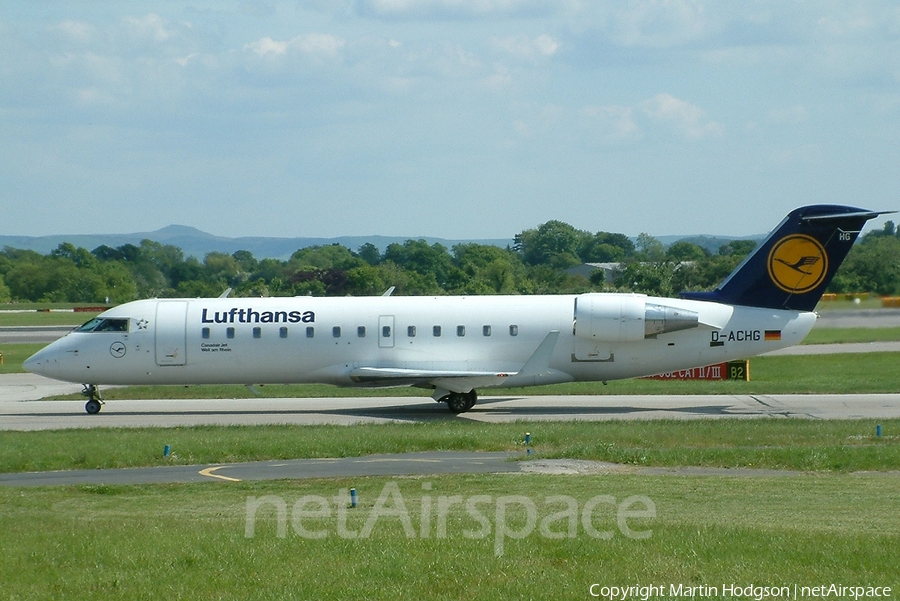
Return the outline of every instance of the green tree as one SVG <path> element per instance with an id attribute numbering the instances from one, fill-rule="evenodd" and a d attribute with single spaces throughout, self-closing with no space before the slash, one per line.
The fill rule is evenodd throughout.
<path id="1" fill-rule="evenodd" d="M 358 256 L 367 263 L 372 266 L 378 265 L 381 261 L 381 254 L 378 248 L 373 243 L 366 243 L 358 249 Z"/>
<path id="2" fill-rule="evenodd" d="M 845 261 L 838 270 L 831 290 L 845 292 L 871 292 L 881 295 L 894 295 L 900 293 L 900 238 L 880 232 L 866 236 L 861 243 L 854 245 Z"/>
<path id="3" fill-rule="evenodd" d="M 685 241 L 678 241 L 668 247 L 665 253 L 666 258 L 677 263 L 692 261 L 700 261 L 706 258 L 709 254 L 705 249 L 696 244 Z"/>
<path id="4" fill-rule="evenodd" d="M 0 274 L 0 303 L 8 303 L 12 300 L 11 291 L 6 285 L 2 274 Z"/>
<path id="5" fill-rule="evenodd" d="M 251 273 L 257 270 L 259 263 L 250 251 L 244 250 L 238 250 L 232 254 L 232 256 L 239 266 L 242 272 Z"/>
<path id="6" fill-rule="evenodd" d="M 143 239 L 140 244 L 140 254 L 142 259 L 152 262 L 161 273 L 168 278 L 173 268 L 185 262 L 185 257 L 183 251 L 179 248 L 173 245 L 166 245 L 147 239 Z"/>
<path id="7" fill-rule="evenodd" d="M 288 262 L 288 266 L 293 269 L 315 268 L 326 269 L 349 269 L 360 266 L 365 263 L 347 248 L 339 244 L 332 245 L 307 247 L 296 251 Z"/>
<path id="8" fill-rule="evenodd" d="M 496 246 L 471 243 L 455 245 L 452 250 L 455 264 L 464 278 L 455 292 L 470 294 L 507 294 L 516 292 L 518 282 L 524 275 L 524 268 L 517 254 L 508 249 L 504 249 Z"/>
<path id="9" fill-rule="evenodd" d="M 383 279 L 384 271 L 375 266 L 368 264 L 347 270 L 346 274 L 347 282 L 347 293 L 356 296 L 377 296 L 382 294 L 393 284 L 387 282 Z"/>
<path id="10" fill-rule="evenodd" d="M 675 266 L 667 262 L 631 262 L 624 269 L 616 284 L 620 290 L 646 294 L 656 296 L 673 296 L 675 292 L 673 282 L 675 271 Z"/>
<path id="11" fill-rule="evenodd" d="M 624 234 L 605 232 L 600 231 L 586 239 L 577 250 L 581 260 L 588 263 L 619 262 L 635 254 L 635 244 Z"/>
<path id="12" fill-rule="evenodd" d="M 738 256 L 742 258 L 750 254 L 757 247 L 757 242 L 752 240 L 733 240 L 719 247 L 718 254 L 722 256 Z"/>
<path id="13" fill-rule="evenodd" d="M 225 288 L 235 286 L 240 283 L 241 265 L 232 255 L 220 252 L 210 252 L 205 256 L 203 266 L 204 277 L 207 282 L 216 283 L 224 290 Z"/>
<path id="14" fill-rule="evenodd" d="M 97 258 L 84 248 L 76 247 L 73 244 L 65 242 L 58 245 L 57 248 L 51 251 L 50 256 L 64 259 L 70 261 L 78 268 L 86 268 L 90 269 L 95 267 L 98 263 Z"/>
<path id="15" fill-rule="evenodd" d="M 642 233 L 638 235 L 636 246 L 637 252 L 636 258 L 641 261 L 649 261 L 656 262 L 663 261 L 666 255 L 664 245 L 656 238 L 646 233 Z"/>
<path id="16" fill-rule="evenodd" d="M 563 269 L 577 265 L 581 262 L 578 253 L 579 248 L 586 243 L 589 233 L 577 230 L 572 226 L 561 221 L 551 220 L 534 229 L 526 230 L 516 235 L 514 239 L 514 248 L 521 256 L 524 263 L 529 266 L 546 265 L 558 269 Z"/>
<path id="17" fill-rule="evenodd" d="M 446 247 L 438 243 L 430 245 L 424 240 L 407 240 L 401 245 L 396 243 L 390 244 L 386 249 L 381 261 L 392 263 L 401 268 L 416 273 L 426 279 L 422 283 L 433 281 L 437 288 L 443 291 L 457 287 L 464 278 L 453 264 L 453 260 Z"/>

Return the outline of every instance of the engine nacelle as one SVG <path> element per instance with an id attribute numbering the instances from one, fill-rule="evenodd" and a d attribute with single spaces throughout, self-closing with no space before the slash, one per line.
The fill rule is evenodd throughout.
<path id="1" fill-rule="evenodd" d="M 646 303 L 646 296 L 638 295 L 610 294 L 586 294 L 575 297 L 574 334 L 578 337 L 594 341 L 613 342 L 635 342 L 667 333 L 698 327 L 698 313 L 691 311 L 653 303 Z"/>

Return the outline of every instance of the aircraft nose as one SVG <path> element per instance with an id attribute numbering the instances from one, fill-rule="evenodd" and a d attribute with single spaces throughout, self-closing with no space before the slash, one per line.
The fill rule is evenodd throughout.
<path id="1" fill-rule="evenodd" d="M 59 366 L 56 357 L 56 353 L 45 347 L 24 361 L 23 366 L 25 370 L 32 373 L 49 377 L 53 377 Z"/>

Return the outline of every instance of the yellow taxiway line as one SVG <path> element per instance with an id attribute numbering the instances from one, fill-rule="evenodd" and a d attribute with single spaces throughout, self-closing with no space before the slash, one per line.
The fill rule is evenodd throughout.
<path id="1" fill-rule="evenodd" d="M 242 480 L 218 474 L 212 472 L 227 466 L 220 466 L 222 465 L 206 468 L 199 471 L 200 475 L 232 482 L 239 482 Z"/>

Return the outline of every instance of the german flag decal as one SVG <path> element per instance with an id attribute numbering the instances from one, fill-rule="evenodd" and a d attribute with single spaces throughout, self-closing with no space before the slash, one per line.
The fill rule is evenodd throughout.
<path id="1" fill-rule="evenodd" d="M 764 339 L 767 341 L 781 341 L 781 330 L 765 330 L 764 335 Z"/>

